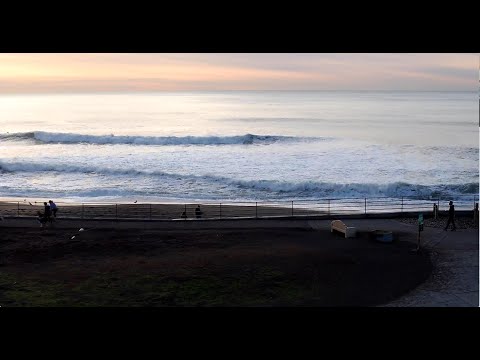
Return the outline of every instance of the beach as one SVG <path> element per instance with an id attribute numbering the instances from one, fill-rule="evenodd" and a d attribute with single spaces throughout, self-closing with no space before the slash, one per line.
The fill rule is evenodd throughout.
<path id="1" fill-rule="evenodd" d="M 196 214 L 195 209 L 200 205 L 201 213 L 201 218 L 261 217 L 266 216 L 292 216 L 292 208 L 287 206 L 280 206 L 250 205 L 219 204 L 160 204 L 156 203 L 152 204 L 127 204 L 123 203 L 115 204 L 94 204 L 66 203 L 57 203 L 59 209 L 57 215 L 59 218 L 110 219 L 133 219 L 162 220 L 181 219 L 181 215 L 185 211 L 188 219 L 196 219 Z M 42 202 L 33 202 L 26 201 L 10 202 L 0 201 L 0 216 L 26 216 L 28 217 L 37 216 L 37 211 L 44 212 L 44 207 Z M 327 213 L 320 210 L 295 208 L 293 214 L 302 216 L 309 215 L 319 215 Z"/>

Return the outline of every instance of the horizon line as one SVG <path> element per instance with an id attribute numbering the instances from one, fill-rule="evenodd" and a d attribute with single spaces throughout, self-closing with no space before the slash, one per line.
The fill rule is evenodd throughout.
<path id="1" fill-rule="evenodd" d="M 39 92 L 0 92 L 0 96 L 33 95 L 71 95 L 94 94 L 141 94 L 164 93 L 208 93 L 213 92 L 217 93 L 226 92 L 380 92 L 396 92 L 413 93 L 418 92 L 441 93 L 475 93 L 480 92 L 480 89 L 474 90 L 415 90 L 393 89 L 333 89 L 329 90 L 321 89 L 239 89 L 209 90 L 132 90 L 88 91 L 76 91 L 54 92 L 45 91 Z"/>

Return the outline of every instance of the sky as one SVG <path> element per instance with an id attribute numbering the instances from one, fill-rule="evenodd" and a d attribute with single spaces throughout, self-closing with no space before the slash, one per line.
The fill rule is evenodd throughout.
<path id="1" fill-rule="evenodd" d="M 279 53 L 252 54 L 244 53 L 185 53 L 177 54 L 155 53 L 134 53 L 116 54 L 112 53 L 80 54 L 69 53 L 65 54 L 46 53 L 42 54 L 14 54 L 0 53 L 0 94 L 45 93 L 110 92 L 193 91 L 252 90 L 373 90 L 424 91 L 477 91 L 479 84 L 479 54 L 375 54 Z"/>

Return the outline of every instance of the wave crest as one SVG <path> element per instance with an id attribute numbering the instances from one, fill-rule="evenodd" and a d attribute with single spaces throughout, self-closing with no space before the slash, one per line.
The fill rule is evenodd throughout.
<path id="1" fill-rule="evenodd" d="M 6 163 L 0 161 L 0 172 L 14 173 L 23 172 L 47 172 L 93 174 L 120 176 L 148 176 L 161 177 L 167 182 L 190 182 L 197 183 L 201 186 L 230 186 L 237 189 L 247 190 L 253 193 L 261 194 L 266 197 L 316 198 L 355 197 L 394 197 L 411 196 L 428 199 L 434 197 L 475 195 L 479 194 L 479 183 L 423 185 L 400 182 L 385 184 L 359 183 L 343 184 L 311 181 L 303 182 L 289 182 L 273 180 L 239 180 L 213 175 L 198 175 L 171 173 L 160 171 L 151 171 L 132 169 L 124 169 L 62 164 L 16 163 Z"/>
<path id="2" fill-rule="evenodd" d="M 37 131 L 33 132 L 0 134 L 0 139 L 7 140 L 34 140 L 40 143 L 49 143 L 72 144 L 86 143 L 99 145 L 112 144 L 153 145 L 230 145 L 243 144 L 247 145 L 256 144 L 270 144 L 278 142 L 318 141 L 332 139 L 319 137 L 315 138 L 286 136 L 248 134 L 233 136 L 185 136 L 181 137 L 173 136 L 138 136 L 96 135 L 92 135 L 69 133 L 56 133 L 50 132 Z"/>

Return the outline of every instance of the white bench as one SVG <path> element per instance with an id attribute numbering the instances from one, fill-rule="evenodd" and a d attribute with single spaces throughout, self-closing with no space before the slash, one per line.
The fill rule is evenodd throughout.
<path id="1" fill-rule="evenodd" d="M 349 227 L 345 225 L 342 221 L 338 220 L 335 220 L 331 222 L 331 232 L 333 233 L 334 230 L 341 232 L 345 234 L 345 238 L 355 237 L 356 235 L 356 228 L 354 227 Z"/>

